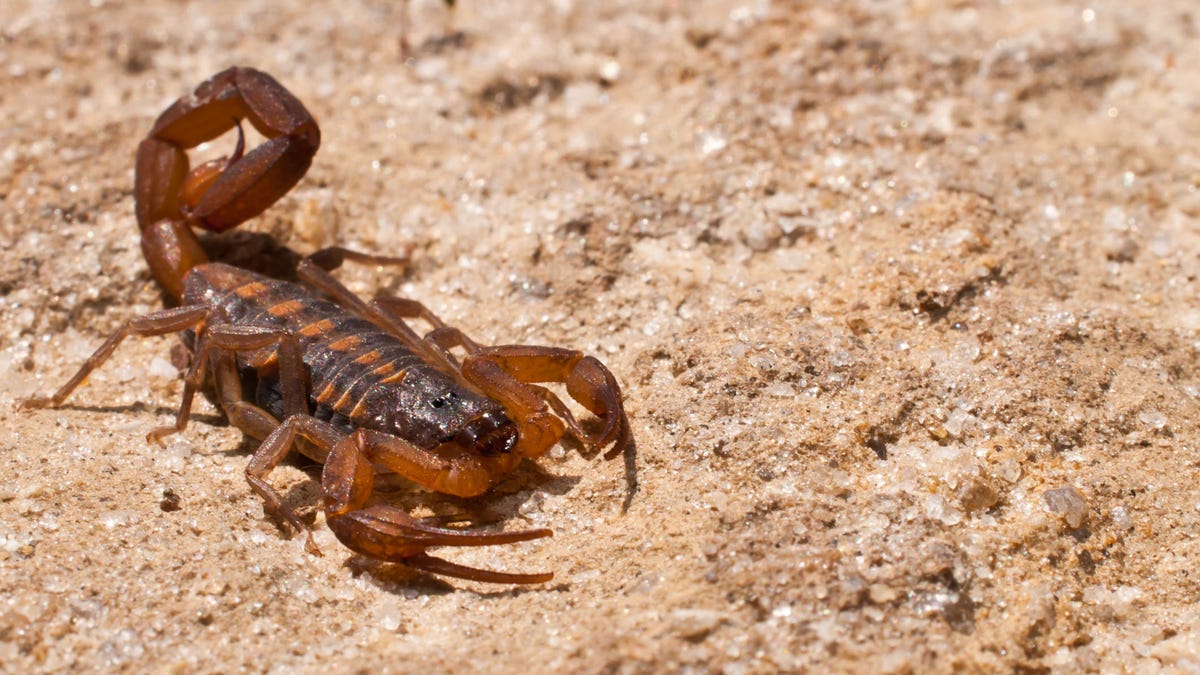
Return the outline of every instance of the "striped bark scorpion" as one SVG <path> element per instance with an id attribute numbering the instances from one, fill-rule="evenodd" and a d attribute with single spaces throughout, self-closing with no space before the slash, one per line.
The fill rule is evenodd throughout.
<path id="1" fill-rule="evenodd" d="M 599 360 L 575 350 L 530 345 L 482 346 L 414 300 L 381 296 L 367 302 L 354 295 L 330 273 L 345 261 L 387 264 L 405 261 L 331 247 L 303 259 L 296 267 L 297 282 L 279 280 L 245 269 L 209 260 L 193 227 L 221 233 L 261 213 L 286 193 L 304 176 L 321 141 L 317 123 L 299 100 L 272 77 L 252 68 L 234 67 L 213 76 L 163 112 L 137 151 L 134 192 L 143 253 L 170 307 L 130 321 L 108 338 L 57 393 L 24 401 L 25 408 L 58 407 L 128 337 L 182 333 L 191 353 L 175 424 L 150 431 L 146 439 L 157 442 L 186 428 L 195 394 L 211 378 L 217 401 L 231 423 L 261 443 L 244 470 L 251 489 L 296 531 L 307 533 L 307 550 L 318 555 L 310 530 L 267 481 L 268 474 L 294 449 L 323 464 L 321 485 L 326 523 L 345 546 L 369 558 L 400 563 L 425 572 L 483 582 L 529 584 L 550 581 L 552 573 L 516 574 L 468 567 L 426 554 L 427 547 L 502 545 L 551 536 L 551 530 L 487 531 L 420 518 L 373 495 L 376 472 L 392 471 L 426 489 L 460 497 L 480 496 L 524 459 L 541 457 L 568 432 L 591 451 L 611 446 L 605 458 L 616 457 L 632 440 L 616 378 Z M 189 169 L 187 150 L 236 128 L 239 137 L 233 154 Z M 598 431 L 587 433 L 560 398 L 540 383 L 561 383 L 573 400 L 599 418 Z M 267 140 L 245 153 L 241 120 L 250 122 Z M 422 337 L 406 322 L 418 317 L 434 328 Z"/>

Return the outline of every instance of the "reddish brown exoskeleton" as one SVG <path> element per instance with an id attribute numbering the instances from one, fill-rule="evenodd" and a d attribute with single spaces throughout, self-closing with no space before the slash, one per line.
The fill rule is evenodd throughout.
<path id="1" fill-rule="evenodd" d="M 513 574 L 469 568 L 426 554 L 427 547 L 508 544 L 552 535 L 548 529 L 494 532 L 437 526 L 373 496 L 376 471 L 390 470 L 427 489 L 462 497 L 481 495 L 525 458 L 540 457 L 568 432 L 592 450 L 612 446 L 606 457 L 616 456 L 632 439 L 616 379 L 601 362 L 578 351 L 540 346 L 481 346 L 442 321 L 418 301 L 388 297 L 360 300 L 328 273 L 347 259 L 386 264 L 399 261 L 335 248 L 323 250 L 301 261 L 296 270 L 298 284 L 209 260 L 192 227 L 221 232 L 259 214 L 292 188 L 306 172 L 321 140 L 317 124 L 301 102 L 268 74 L 236 66 L 216 75 L 166 109 L 138 149 L 135 191 L 143 251 L 154 277 L 177 306 L 132 320 L 109 338 L 53 396 L 25 401 L 27 408 L 59 406 L 126 337 L 185 333 L 192 351 L 176 424 L 151 431 L 147 439 L 157 441 L 186 427 L 195 393 L 211 374 L 218 402 L 232 424 L 262 442 L 245 471 L 252 489 L 300 532 L 307 528 L 265 478 L 294 447 L 325 466 L 321 478 L 327 524 L 347 547 L 372 558 L 402 563 L 424 571 L 478 581 L 521 584 L 549 581 L 553 574 Z M 239 126 L 239 142 L 233 155 L 190 169 L 186 150 Z M 598 433 L 588 434 L 544 382 L 563 383 L 569 395 L 604 422 Z M 240 133 L 240 121 L 245 119 L 269 140 L 247 153 Z M 421 337 L 405 321 L 417 317 L 434 328 Z M 450 350 L 466 353 L 460 361 Z"/>

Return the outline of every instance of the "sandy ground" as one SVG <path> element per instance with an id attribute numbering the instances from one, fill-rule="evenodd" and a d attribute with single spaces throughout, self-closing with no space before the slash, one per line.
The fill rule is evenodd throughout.
<path id="1" fill-rule="evenodd" d="M 833 2 L 462 2 L 451 24 L 436 1 L 415 2 L 412 59 L 401 57 L 397 3 L 167 2 L 5 0 L 0 6 L 0 526 L 0 670 L 407 672 L 430 668 L 495 672 L 793 671 L 924 672 L 1029 670 L 1194 671 L 1200 668 L 1200 300 L 1200 43 L 1194 2 Z M 637 441 L 635 468 L 559 449 L 473 503 L 398 490 L 397 500 L 443 514 L 468 510 L 507 528 L 553 527 L 552 540 L 441 554 L 467 564 L 511 571 L 555 571 L 555 582 L 522 589 L 442 579 L 357 558 L 336 542 L 318 511 L 317 468 L 298 459 L 272 475 L 289 502 L 315 521 L 320 558 L 269 519 L 241 476 L 251 445 L 204 400 L 192 427 L 161 449 L 143 435 L 170 420 L 181 389 L 167 337 L 130 343 L 61 410 L 15 413 L 17 399 L 53 390 L 121 322 L 161 306 L 140 254 L 132 213 L 132 152 L 158 112 L 201 80 L 233 63 L 270 71 L 306 102 L 322 124 L 323 145 L 307 178 L 250 228 L 304 252 L 335 243 L 383 253 L 416 246 L 408 271 L 345 270 L 354 289 L 416 297 L 483 342 L 525 342 L 582 348 L 601 357 L 622 381 Z M 204 151 L 221 155 L 233 142 L 226 137 Z"/>

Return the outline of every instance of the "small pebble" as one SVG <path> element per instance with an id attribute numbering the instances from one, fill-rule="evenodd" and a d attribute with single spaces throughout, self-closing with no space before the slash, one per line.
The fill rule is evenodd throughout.
<path id="1" fill-rule="evenodd" d="M 724 613 L 713 610 L 684 608 L 675 610 L 671 616 L 671 628 L 676 635 L 684 639 L 696 641 L 704 638 L 728 619 Z"/>
<path id="2" fill-rule="evenodd" d="M 1088 507 L 1086 500 L 1082 494 L 1072 486 L 1067 486 L 1046 491 L 1043 496 L 1048 511 L 1058 515 L 1073 529 L 1081 526 L 1086 516 Z"/>

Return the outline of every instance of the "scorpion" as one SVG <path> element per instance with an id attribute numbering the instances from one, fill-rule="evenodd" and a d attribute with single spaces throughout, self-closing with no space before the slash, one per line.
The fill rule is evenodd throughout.
<path id="1" fill-rule="evenodd" d="M 307 171 L 320 144 L 319 126 L 300 100 L 268 74 L 248 67 L 232 67 L 215 75 L 165 109 L 137 149 L 134 194 L 143 255 L 169 307 L 128 321 L 107 339 L 53 395 L 26 399 L 22 408 L 59 407 L 126 338 L 182 333 L 190 357 L 184 371 L 181 400 L 173 425 L 152 429 L 146 439 L 162 446 L 164 437 L 186 430 L 195 393 L 211 381 L 216 400 L 229 422 L 260 443 L 245 468 L 246 480 L 268 509 L 307 538 L 306 550 L 320 556 L 310 530 L 266 479 L 293 449 L 323 465 L 320 482 L 326 524 L 344 546 L 371 559 L 402 564 L 427 573 L 490 583 L 532 584 L 550 581 L 554 573 L 510 573 L 469 567 L 427 554 L 428 547 L 503 545 L 551 536 L 549 528 L 499 531 L 453 526 L 434 517 L 419 518 L 375 495 L 375 477 L 380 472 L 393 472 L 425 489 L 462 498 L 480 496 L 525 459 L 539 458 L 569 433 L 590 453 L 611 446 L 604 456 L 611 460 L 633 441 L 616 378 L 598 359 L 572 349 L 526 345 L 483 346 L 444 322 L 419 301 L 380 295 L 367 302 L 354 294 L 331 274 L 346 261 L 386 264 L 406 261 L 334 247 L 320 250 L 295 264 L 295 282 L 210 260 L 194 228 L 222 233 L 262 213 L 297 184 Z M 238 139 L 233 154 L 191 167 L 187 151 L 237 127 Z M 562 384 L 571 398 L 599 419 L 598 430 L 589 434 L 546 383 Z M 247 153 L 241 123 L 246 120 L 267 140 Z M 433 327 L 422 336 L 408 324 L 416 318 Z"/>

